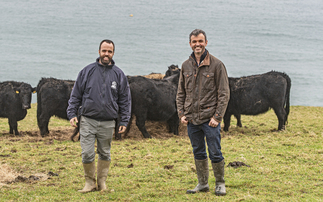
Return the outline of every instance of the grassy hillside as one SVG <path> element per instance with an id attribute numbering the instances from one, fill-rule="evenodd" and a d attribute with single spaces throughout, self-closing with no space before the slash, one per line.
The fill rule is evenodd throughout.
<path id="1" fill-rule="evenodd" d="M 114 141 L 111 153 L 112 161 L 107 181 L 108 192 L 93 192 L 86 194 L 81 194 L 76 191 L 83 188 L 84 182 L 81 158 L 81 150 L 79 142 L 74 143 L 67 139 L 71 130 L 68 121 L 52 118 L 49 127 L 51 135 L 44 138 L 37 135 L 36 104 L 33 104 L 26 118 L 19 122 L 19 131 L 23 131 L 21 137 L 16 137 L 8 134 L 9 127 L 6 119 L 0 119 L 0 201 L 99 201 L 103 200 L 124 201 L 209 201 L 213 200 L 226 201 L 323 201 L 323 145 L 323 132 L 322 128 L 323 116 L 323 107 L 315 107 L 292 106 L 286 130 L 282 132 L 277 132 L 278 122 L 273 110 L 258 116 L 242 116 L 242 128 L 236 128 L 236 121 L 233 116 L 229 132 L 222 132 L 222 150 L 226 161 L 225 176 L 227 191 L 227 195 L 223 197 L 215 196 L 213 192 L 215 183 L 211 164 L 209 181 L 211 192 L 192 195 L 185 194 L 186 190 L 195 187 L 197 183 L 192 149 L 184 126 L 180 126 L 180 136 L 174 136 L 165 132 L 165 127 L 151 123 L 148 130 L 152 135 L 152 139 L 143 139 L 136 126 L 132 125 L 132 135 L 120 141 Z M 243 162 L 251 167 L 242 166 L 238 168 L 226 167 L 229 163 L 236 161 Z M 33 175 L 40 179 L 23 179 Z M 60 176 L 47 176 L 50 171 Z"/>

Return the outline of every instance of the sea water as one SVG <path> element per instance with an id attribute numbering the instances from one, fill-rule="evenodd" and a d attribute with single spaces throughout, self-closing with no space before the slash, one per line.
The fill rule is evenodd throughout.
<path id="1" fill-rule="evenodd" d="M 318 106 L 323 106 L 323 33 L 323 4 L 321 0 L 274 0 L 270 1 L 264 0 L 223 0 L 205 1 L 181 0 L 177 1 L 167 0 L 99 0 L 95 1 L 77 0 L 60 0 L 52 1 L 30 0 L 23 1 L 17 0 L 2 0 L 0 8 L 0 82 L 8 80 L 23 81 L 35 86 L 42 77 L 51 77 L 75 80 L 80 70 L 87 65 L 95 61 L 98 56 L 98 49 L 100 41 L 104 39 L 114 40 L 116 48 L 114 58 L 116 64 L 128 75 L 145 75 L 153 72 L 164 73 L 171 64 L 180 65 L 188 58 L 192 51 L 189 45 L 189 33 L 196 28 L 202 29 L 206 32 L 208 41 L 207 49 L 224 63 L 227 69 L 229 77 L 238 77 L 264 73 L 273 70 L 283 72 L 289 75 L 292 81 L 291 96 L 291 105 Z M 34 94 L 32 102 L 37 102 Z"/>

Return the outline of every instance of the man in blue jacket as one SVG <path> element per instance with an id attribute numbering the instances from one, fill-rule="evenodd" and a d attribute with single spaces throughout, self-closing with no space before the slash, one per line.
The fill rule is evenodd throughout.
<path id="1" fill-rule="evenodd" d="M 69 101 L 69 105 L 67 109 L 67 115 L 72 126 L 77 127 L 75 123 L 80 122 L 80 142 L 82 150 L 82 159 L 85 176 L 85 185 L 83 189 L 78 191 L 83 193 L 93 191 L 98 187 L 98 190 L 106 190 L 105 182 L 107 177 L 111 160 L 110 155 L 111 142 L 115 125 L 115 121 L 119 116 L 120 122 L 119 133 L 125 132 L 131 113 L 131 95 L 127 78 L 121 69 L 117 67 L 112 59 L 115 51 L 114 43 L 110 40 L 104 40 L 100 43 L 99 50 L 99 58 L 93 63 L 82 69 L 79 73 L 73 88 Z M 97 140 L 97 151 L 98 155 L 97 174 L 97 185 L 96 187 L 95 170 L 95 140 Z M 79 113 L 81 120 L 77 119 Z"/>

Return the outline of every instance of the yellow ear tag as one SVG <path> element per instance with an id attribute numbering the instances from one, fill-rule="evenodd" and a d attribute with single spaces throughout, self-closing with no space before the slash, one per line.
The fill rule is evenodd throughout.
<path id="1" fill-rule="evenodd" d="M 16 91 L 16 94 L 19 94 L 19 91 Z"/>
<path id="2" fill-rule="evenodd" d="M 33 94 L 37 93 L 35 92 L 37 91 L 33 91 Z"/>

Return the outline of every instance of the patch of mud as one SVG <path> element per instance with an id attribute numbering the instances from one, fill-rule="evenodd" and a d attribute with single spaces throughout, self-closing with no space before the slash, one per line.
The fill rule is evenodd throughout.
<path id="1" fill-rule="evenodd" d="M 165 164 L 164 169 L 170 170 L 171 169 L 173 169 L 174 165 L 166 165 Z"/>
<path id="2" fill-rule="evenodd" d="M 5 164 L 1 164 L 0 167 L 0 183 L 7 183 L 12 181 L 15 180 L 15 179 L 18 175 L 18 173 L 14 171 L 14 170 L 9 167 L 9 165 Z M 1 188 L 1 184 L 0 186 Z"/>
<path id="3" fill-rule="evenodd" d="M 230 167 L 237 168 L 242 166 L 251 167 L 243 162 L 235 161 L 234 162 L 230 162 L 227 167 Z"/>
<path id="4" fill-rule="evenodd" d="M 40 181 L 38 180 L 43 179 L 47 180 L 43 177 L 45 176 L 40 176 L 39 173 L 36 177 L 36 175 L 30 175 L 27 179 L 27 177 L 20 176 L 20 175 L 13 180 L 14 181 L 12 181 L 8 183 L 23 182 L 30 183 L 34 181 Z"/>
<path id="5" fill-rule="evenodd" d="M 148 132 L 151 136 L 152 138 L 161 139 L 166 139 L 176 136 L 172 133 L 170 133 L 168 132 L 167 123 L 165 122 L 149 121 L 147 120 L 145 125 Z M 122 134 L 121 137 L 123 139 L 145 139 L 142 134 L 138 128 L 135 123 L 136 123 L 135 117 L 133 117 L 129 132 L 126 135 Z M 180 124 L 179 127 L 179 136 L 187 136 L 187 127 L 182 124 Z"/>
<path id="6" fill-rule="evenodd" d="M 50 129 L 50 133 L 46 136 L 42 138 L 39 131 L 19 131 L 21 135 L 17 136 L 16 136 L 12 134 L 4 133 L 0 137 L 0 141 L 3 139 L 7 139 L 11 142 L 25 141 L 33 143 L 38 142 L 42 142 L 42 141 L 46 144 L 52 144 L 54 140 L 62 141 L 67 140 L 69 140 L 71 135 L 73 132 L 73 128 L 71 127 L 56 127 L 52 129 Z"/>
<path id="7" fill-rule="evenodd" d="M 23 176 L 19 174 L 12 169 L 6 164 L 2 164 L 1 166 L 0 164 L 0 187 L 15 183 L 21 182 L 26 183 L 34 183 L 38 181 L 45 181 L 52 178 L 53 176 L 57 176 L 59 175 L 55 173 L 51 171 L 50 170 L 47 174 L 41 173 L 39 173 L 33 174 L 28 177 Z"/>

